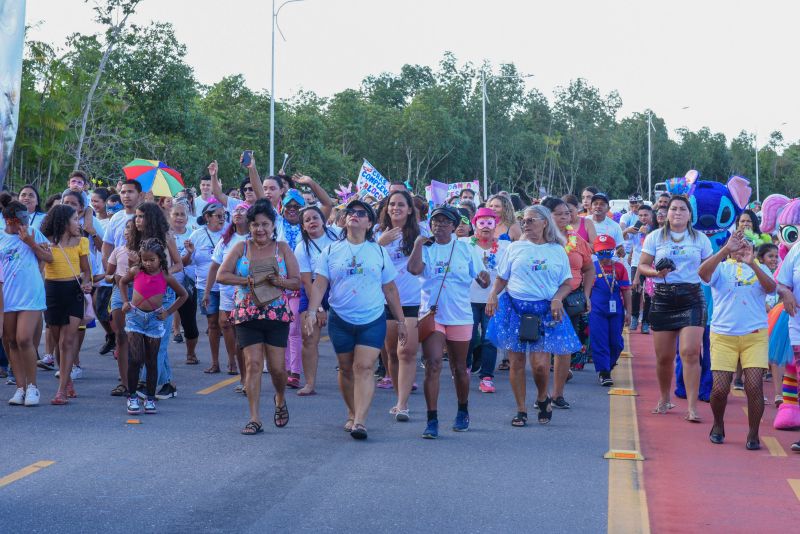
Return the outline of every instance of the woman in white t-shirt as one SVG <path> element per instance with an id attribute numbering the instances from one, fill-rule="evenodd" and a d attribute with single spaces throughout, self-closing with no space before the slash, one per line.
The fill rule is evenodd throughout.
<path id="1" fill-rule="evenodd" d="M 746 443 L 747 450 L 760 450 L 759 426 L 764 409 L 763 390 L 763 371 L 768 368 L 769 337 L 766 304 L 767 294 L 774 292 L 776 285 L 768 268 L 760 264 L 756 258 L 753 244 L 744 237 L 743 231 L 737 231 L 719 251 L 703 262 L 699 269 L 700 278 L 710 286 L 714 305 L 710 329 L 711 365 L 713 384 L 710 400 L 714 421 L 709 437 L 711 443 L 720 444 L 725 440 L 724 415 L 731 384 L 737 365 L 741 365 L 748 404 L 749 431 Z"/>
<path id="2" fill-rule="evenodd" d="M 423 276 L 420 314 L 424 315 L 430 309 L 434 309 L 435 330 L 423 343 L 423 357 L 425 361 L 425 373 L 424 388 L 427 407 L 427 426 L 421 437 L 428 439 L 438 438 L 438 403 L 440 376 L 444 349 L 446 343 L 451 369 L 454 377 L 458 406 L 457 414 L 452 429 L 461 432 L 468 430 L 470 423 L 468 409 L 469 379 L 466 366 L 467 354 L 472 337 L 473 319 L 470 301 L 470 284 L 476 278 L 482 287 L 488 287 L 489 277 L 480 258 L 468 244 L 457 240 L 454 233 L 462 217 L 456 208 L 442 206 L 433 210 L 431 218 L 432 239 L 421 235 L 417 238 L 407 265 L 408 273 Z"/>
<path id="3" fill-rule="evenodd" d="M 357 199 L 350 202 L 346 209 L 347 217 L 342 239 L 324 249 L 318 260 L 315 279 L 307 308 L 314 310 L 321 306 L 326 292 L 330 286 L 330 314 L 328 332 L 339 362 L 339 384 L 349 414 L 344 428 L 355 439 L 367 439 L 366 418 L 374 393 L 373 369 L 386 336 L 386 323 L 383 303 L 385 298 L 396 317 L 402 316 L 402 309 L 395 283 L 396 271 L 385 250 L 372 239 L 372 229 L 377 219 L 373 209 L 363 201 Z M 316 314 L 305 314 L 305 331 L 310 335 L 318 324 Z M 401 346 L 406 342 L 407 329 L 404 322 L 398 322 L 398 336 Z"/>
<path id="4" fill-rule="evenodd" d="M 316 325 L 310 333 L 302 329 L 302 368 L 306 383 L 302 388 L 297 391 L 297 395 L 302 396 L 314 395 L 319 355 L 319 345 L 321 330 L 327 323 L 327 312 L 329 308 L 328 297 L 326 293 L 320 306 L 315 310 L 309 311 L 308 307 L 312 284 L 316 275 L 316 266 L 322 251 L 339 239 L 339 228 L 333 229 L 325 225 L 325 218 L 321 209 L 316 206 L 307 206 L 301 210 L 301 238 L 294 250 L 299 266 L 301 282 L 298 310 L 300 314 L 300 325 L 305 324 L 305 316 L 310 313 L 316 314 Z"/>
<path id="5" fill-rule="evenodd" d="M 523 238 L 511 244 L 497 271 L 497 277 L 487 300 L 486 313 L 492 317 L 486 335 L 496 346 L 507 350 L 510 364 L 510 381 L 517 405 L 517 414 L 512 420 L 512 426 L 525 426 L 527 422 L 525 371 L 527 350 L 531 352 L 531 365 L 537 390 L 538 423 L 548 424 L 552 417 L 552 402 L 548 392 L 550 354 L 570 354 L 580 349 L 581 344 L 563 307 L 563 300 L 571 291 L 570 281 L 572 277 L 568 256 L 564 248 L 567 240 L 559 233 L 549 208 L 538 205 L 526 208 L 522 218 Z"/>
<path id="6" fill-rule="evenodd" d="M 678 195 L 671 197 L 667 207 L 667 220 L 663 228 L 648 235 L 643 243 L 637 273 L 654 279 L 655 288 L 650 311 L 650 325 L 654 335 L 654 342 L 657 361 L 657 373 L 661 398 L 653 413 L 664 414 L 674 406 L 670 400 L 670 390 L 678 340 L 683 367 L 683 376 L 687 392 L 688 412 L 685 418 L 691 422 L 701 422 L 697 412 L 697 405 L 700 376 L 700 356 L 704 328 L 707 322 L 707 310 L 698 272 L 700 264 L 713 254 L 710 239 L 692 228 L 693 213 L 690 202 L 685 196 Z"/>
<path id="7" fill-rule="evenodd" d="M 429 235 L 427 231 L 423 231 L 418 222 L 413 200 L 407 191 L 395 191 L 388 198 L 380 218 L 380 227 L 376 235 L 378 244 L 385 247 L 398 274 L 395 280 L 403 310 L 403 319 L 407 328 L 408 336 L 405 346 L 399 347 L 397 343 L 397 320 L 386 306 L 387 330 L 385 349 L 388 356 L 386 380 L 393 384 L 397 397 L 397 401 L 390 411 L 397 421 L 409 421 L 408 399 L 411 393 L 416 373 L 416 358 L 418 347 L 417 319 L 419 314 L 422 282 L 419 277 L 409 272 L 407 268 L 408 261 L 416 239 L 421 235 Z"/>
<path id="8" fill-rule="evenodd" d="M 190 238 L 194 230 L 188 225 L 190 212 L 189 203 L 184 200 L 178 200 L 174 204 L 170 214 L 170 232 L 174 236 L 179 255 L 184 266 L 184 272 L 175 274 L 176 279 L 180 282 L 187 291 L 188 298 L 181 306 L 178 311 L 179 320 L 174 321 L 179 324 L 174 341 L 177 343 L 183 340 L 186 345 L 186 365 L 195 365 L 199 363 L 196 353 L 196 348 L 199 337 L 199 332 L 197 324 L 197 290 L 195 286 L 195 271 L 191 261 L 191 252 L 193 245 Z M 181 326 L 183 330 L 183 336 L 179 337 Z"/>

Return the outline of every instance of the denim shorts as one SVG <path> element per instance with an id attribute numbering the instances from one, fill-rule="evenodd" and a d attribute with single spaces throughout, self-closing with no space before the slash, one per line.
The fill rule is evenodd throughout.
<path id="1" fill-rule="evenodd" d="M 383 347 L 386 335 L 386 318 L 384 312 L 375 320 L 369 323 L 361 325 L 355 325 L 348 322 L 341 318 L 331 309 L 329 316 L 328 329 L 330 340 L 337 354 L 349 353 L 354 351 L 356 345 L 360 345 L 367 346 L 379 349 Z"/>
<path id="2" fill-rule="evenodd" d="M 146 312 L 134 307 L 133 306 L 126 316 L 126 324 L 125 331 L 129 333 L 139 333 L 148 337 L 161 339 L 165 332 L 165 322 L 157 318 L 158 311 L 152 311 Z"/>
<path id="3" fill-rule="evenodd" d="M 112 290 L 110 302 L 110 307 L 112 311 L 117 310 L 122 310 L 123 304 L 121 298 L 119 286 L 115 285 Z M 133 284 L 131 283 L 128 287 L 128 296 L 129 302 L 132 298 L 133 290 Z"/>
<path id="4" fill-rule="evenodd" d="M 213 315 L 218 313 L 220 309 L 220 291 L 211 291 L 210 293 L 209 304 L 207 308 L 202 305 L 204 294 L 204 289 L 197 288 L 197 301 L 200 307 L 200 311 L 202 315 L 207 316 Z"/>
<path id="5" fill-rule="evenodd" d="M 300 298 L 299 302 L 298 313 L 302 313 L 308 310 L 309 301 L 303 285 L 301 285 L 300 290 Z M 330 307 L 328 301 L 330 288 L 328 288 L 325 293 L 321 305 L 324 310 L 328 311 Z"/>
<path id="6" fill-rule="evenodd" d="M 229 315 L 236 307 L 233 296 L 227 296 L 224 292 L 220 292 L 220 297 L 219 310 Z"/>

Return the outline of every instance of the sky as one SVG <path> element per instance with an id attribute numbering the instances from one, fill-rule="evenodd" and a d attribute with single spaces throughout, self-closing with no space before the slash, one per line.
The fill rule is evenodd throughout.
<path id="1" fill-rule="evenodd" d="M 795 68 L 800 35 L 795 28 L 800 16 L 800 3 L 774 0 L 673 0 L 665 3 L 648 0 L 483 0 L 304 0 L 283 6 L 278 19 L 287 41 L 276 35 L 275 92 L 277 99 L 287 98 L 302 88 L 327 97 L 346 88 L 357 88 L 364 77 L 384 72 L 398 72 L 404 63 L 436 66 L 446 50 L 453 52 L 460 62 L 514 63 L 520 73 L 533 74 L 525 83 L 551 97 L 555 88 L 581 76 L 605 93 L 616 89 L 624 102 L 618 119 L 649 108 L 665 120 L 670 132 L 682 127 L 696 130 L 706 125 L 732 139 L 743 129 L 758 134 L 761 145 L 773 130 L 781 130 L 787 143 L 800 141 L 800 69 Z M 143 0 L 131 20 L 139 25 L 161 20 L 173 23 L 178 39 L 187 45 L 187 60 L 201 83 L 212 84 L 227 75 L 242 73 L 251 89 L 270 88 L 270 0 Z M 90 33 L 98 31 L 90 4 L 80 0 L 27 0 L 27 24 L 35 24 L 28 37 L 60 45 L 73 32 Z"/>

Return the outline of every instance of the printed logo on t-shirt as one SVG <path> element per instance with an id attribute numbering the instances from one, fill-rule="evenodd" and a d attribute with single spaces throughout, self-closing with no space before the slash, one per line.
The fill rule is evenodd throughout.
<path id="1" fill-rule="evenodd" d="M 670 253 L 670 255 L 675 256 L 680 256 L 687 255 L 689 251 L 687 250 L 686 246 L 682 245 L 672 245 Z"/>
<path id="2" fill-rule="evenodd" d="M 351 263 L 347 268 L 345 272 L 346 276 L 362 275 L 364 274 L 363 263 Z"/>
<path id="3" fill-rule="evenodd" d="M 398 248 L 393 251 L 389 253 L 391 260 L 400 260 L 404 258 L 405 256 L 402 250 Z"/>
<path id="4" fill-rule="evenodd" d="M 439 274 L 444 274 L 444 273 L 449 271 L 449 262 L 440 260 L 436 262 L 434 269 L 434 273 L 438 275 Z"/>
<path id="5" fill-rule="evenodd" d="M 12 262 L 20 259 L 20 253 L 18 248 L 14 247 L 15 248 L 6 249 L 2 251 L 2 257 L 3 255 L 8 263 Z"/>
<path id="6" fill-rule="evenodd" d="M 547 259 L 533 259 L 532 262 L 531 268 L 533 272 L 540 271 L 544 271 L 548 270 L 547 263 Z"/>

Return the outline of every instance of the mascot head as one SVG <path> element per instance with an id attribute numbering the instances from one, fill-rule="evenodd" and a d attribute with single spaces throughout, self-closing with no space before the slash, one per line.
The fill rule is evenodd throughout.
<path id="1" fill-rule="evenodd" d="M 748 180 L 739 176 L 732 176 L 726 184 L 712 181 L 700 181 L 698 171 L 690 170 L 684 177 L 674 178 L 667 181 L 667 189 L 672 194 L 682 194 L 689 197 L 693 213 L 692 225 L 694 229 L 705 234 L 710 239 L 715 250 L 722 246 L 728 238 L 728 229 L 733 225 L 736 218 L 746 206 L 752 193 Z"/>
<path id="2" fill-rule="evenodd" d="M 779 248 L 781 257 L 785 257 L 786 253 L 800 240 L 800 198 L 792 199 L 780 194 L 772 194 L 765 199 L 762 206 L 762 218 L 761 229 L 766 232 L 772 233 L 776 231 L 780 242 Z"/>

